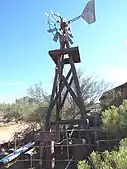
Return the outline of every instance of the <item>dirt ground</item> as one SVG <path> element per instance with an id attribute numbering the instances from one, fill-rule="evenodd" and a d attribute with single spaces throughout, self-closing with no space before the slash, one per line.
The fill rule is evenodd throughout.
<path id="1" fill-rule="evenodd" d="M 17 123 L 10 123 L 5 125 L 5 124 L 0 123 L 0 144 L 4 143 L 5 142 L 11 141 L 13 139 L 15 132 L 19 132 L 26 129 L 26 127 L 27 129 L 29 125 L 27 124 L 21 123 L 15 124 Z"/>

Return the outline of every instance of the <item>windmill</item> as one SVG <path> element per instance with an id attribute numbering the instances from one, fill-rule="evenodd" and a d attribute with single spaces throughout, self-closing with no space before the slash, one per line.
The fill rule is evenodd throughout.
<path id="1" fill-rule="evenodd" d="M 49 51 L 49 54 L 55 63 L 56 64 L 56 68 L 53 88 L 49 107 L 47 115 L 46 122 L 49 124 L 51 113 L 52 110 L 56 103 L 57 111 L 56 109 L 56 114 L 60 114 L 58 113 L 62 108 L 65 98 L 61 104 L 61 94 L 64 87 L 61 88 L 61 84 L 66 86 L 67 90 L 72 96 L 79 108 L 82 115 L 85 109 L 83 105 L 84 105 L 83 100 L 81 94 L 80 88 L 76 71 L 74 63 L 76 63 L 80 62 L 79 50 L 78 47 L 70 47 L 71 44 L 73 44 L 73 36 L 71 31 L 70 24 L 76 21 L 81 18 L 87 22 L 88 24 L 92 24 L 96 21 L 95 12 L 95 2 L 94 0 L 90 0 L 86 5 L 83 11 L 80 15 L 69 20 L 68 21 L 58 13 L 56 15 L 51 9 L 50 14 L 46 14 L 48 18 L 48 21 L 47 21 L 49 28 L 47 31 L 53 35 L 53 39 L 55 42 L 59 41 L 60 45 L 60 50 Z M 71 82 L 68 85 L 68 82 L 64 78 L 64 83 L 62 79 L 63 75 L 63 72 L 64 64 L 70 64 L 71 66 L 70 72 L 67 73 L 69 73 L 67 77 L 65 77 L 69 79 L 71 73 L 72 74 L 72 78 L 74 81 L 76 88 L 76 90 L 77 94 L 75 95 L 73 91 L 69 89 Z M 65 59 L 64 55 L 67 55 L 68 53 L 68 58 Z M 68 95 L 66 93 L 65 97 Z M 82 103 L 77 103 L 77 102 L 81 102 Z M 58 121 L 59 117 L 57 117 Z M 73 56 L 70 55 L 73 54 Z M 59 92 L 59 97 L 58 95 Z"/>
<path id="2" fill-rule="evenodd" d="M 87 129 L 88 127 L 86 116 L 86 111 L 82 95 L 80 87 L 76 70 L 75 65 L 75 63 L 77 63 L 81 62 L 80 57 L 79 48 L 77 47 L 70 47 L 73 43 L 73 33 L 72 35 L 70 24 L 76 21 L 81 18 L 87 22 L 88 24 L 92 24 L 96 21 L 95 12 L 95 4 L 94 0 L 89 0 L 85 7 L 83 11 L 80 15 L 69 20 L 67 20 L 58 13 L 56 14 L 52 12 L 54 11 L 50 11 L 50 14 L 46 14 L 48 18 L 48 21 L 47 21 L 49 28 L 47 31 L 53 35 L 53 41 L 58 42 L 59 42 L 60 46 L 60 49 L 53 50 L 49 51 L 49 54 L 56 66 L 55 67 L 55 74 L 50 102 L 47 112 L 46 116 L 45 125 L 45 131 L 48 135 L 44 136 L 48 139 L 46 142 L 47 148 L 50 145 L 54 136 L 52 136 L 52 125 L 55 126 L 56 136 L 56 140 L 57 142 L 61 141 L 60 136 L 58 132 L 63 128 L 65 127 L 66 128 L 68 124 L 71 125 L 75 125 L 75 124 L 82 128 Z M 62 119 L 63 107 L 67 98 L 68 93 L 72 98 L 76 105 L 80 115 L 80 119 L 76 120 L 70 120 Z M 72 159 L 72 157 L 75 161 L 77 157 L 79 161 L 82 157 L 76 152 L 73 156 L 69 155 L 69 150 L 67 147 L 67 155 L 68 161 Z M 87 142 L 88 144 L 92 141 L 91 140 L 88 130 L 84 136 Z M 50 150 L 47 150 L 47 152 L 46 161 L 52 158 Z M 66 63 L 70 68 L 66 75 L 64 74 L 64 70 Z M 54 109 L 55 111 L 55 117 L 56 117 L 55 121 L 51 121 L 51 117 Z M 46 167 L 48 168 L 52 168 L 51 163 L 47 162 Z M 75 87 L 75 91 L 72 86 L 72 82 L 73 83 Z M 84 148 L 83 150 L 83 154 L 81 153 L 82 156 L 84 153 Z M 55 157 L 57 161 L 57 159 L 56 155 Z M 75 155 L 78 154 L 78 157 Z M 74 131 L 73 128 L 72 131 Z M 80 137 L 79 140 L 81 139 Z"/>

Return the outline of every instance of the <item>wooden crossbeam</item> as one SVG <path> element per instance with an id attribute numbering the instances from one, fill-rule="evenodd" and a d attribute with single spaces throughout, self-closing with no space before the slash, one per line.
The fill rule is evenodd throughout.
<path id="1" fill-rule="evenodd" d="M 80 110 L 80 104 L 77 97 L 74 92 L 71 88 L 67 81 L 67 79 L 63 76 L 62 75 L 62 79 L 69 92 L 73 98 Z"/>
<path id="2" fill-rule="evenodd" d="M 59 121 L 51 122 L 53 126 L 54 125 L 58 123 L 62 125 L 69 124 L 73 124 L 73 125 L 85 123 L 85 121 L 83 120 L 78 119 L 76 120 L 63 120 Z"/>
<path id="3" fill-rule="evenodd" d="M 68 89 L 67 89 L 63 97 L 63 99 L 61 104 L 61 108 L 62 108 L 65 102 L 68 92 L 69 92 Z M 69 83 L 69 85 L 70 87 L 73 81 L 73 77 L 71 77 L 71 79 Z"/>
<path id="4" fill-rule="evenodd" d="M 63 83 L 61 86 L 61 90 L 59 90 L 59 91 L 56 95 L 54 99 L 51 100 L 53 101 L 51 101 L 49 106 L 48 109 L 46 118 L 46 122 L 45 129 L 48 130 L 49 126 L 50 119 L 52 110 L 57 100 L 57 99 L 61 93 L 63 89 L 65 86 Z M 70 69 L 66 77 L 67 81 L 68 80 L 71 74 L 71 69 Z M 55 86 L 54 87 L 55 89 Z M 52 99 L 52 96 L 51 97 Z"/>

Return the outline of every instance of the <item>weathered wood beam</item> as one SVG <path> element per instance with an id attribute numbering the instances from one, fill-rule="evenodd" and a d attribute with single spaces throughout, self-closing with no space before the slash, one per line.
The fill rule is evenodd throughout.
<path id="1" fill-rule="evenodd" d="M 62 103 L 61 104 L 61 108 L 62 108 L 64 104 L 67 97 L 68 92 L 69 93 L 68 89 L 67 89 L 63 97 Z M 69 83 L 70 87 L 73 81 L 73 77 L 71 77 L 71 79 Z"/>
<path id="2" fill-rule="evenodd" d="M 57 123 L 61 125 L 73 124 L 73 125 L 85 123 L 85 120 L 82 120 L 79 119 L 75 120 L 63 120 L 51 122 L 52 125 L 56 125 Z"/>
<path id="3" fill-rule="evenodd" d="M 67 81 L 67 79 L 63 76 L 62 78 L 64 83 L 72 97 L 79 108 L 80 110 L 80 104 L 78 99 L 74 92 L 71 88 Z"/>
<path id="4" fill-rule="evenodd" d="M 53 99 L 51 103 L 50 101 L 50 104 L 48 108 L 46 119 L 45 130 L 49 130 L 49 126 L 51 114 L 53 108 L 55 104 L 57 99 L 65 86 L 66 85 L 62 84 L 61 91 L 59 89 L 59 91 L 56 95 L 54 99 Z M 66 79 L 70 79 L 69 78 L 71 74 L 71 69 L 70 69 L 66 77 Z"/>

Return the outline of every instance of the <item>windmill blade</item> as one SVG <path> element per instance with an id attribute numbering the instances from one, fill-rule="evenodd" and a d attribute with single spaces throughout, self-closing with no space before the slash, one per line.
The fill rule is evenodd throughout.
<path id="1" fill-rule="evenodd" d="M 60 17 L 59 11 L 58 13 L 57 11 L 57 15 Z"/>
<path id="2" fill-rule="evenodd" d="M 53 16 L 54 14 L 52 10 L 51 9 L 50 11 Z"/>
<path id="3" fill-rule="evenodd" d="M 58 28 L 55 28 L 47 30 L 49 32 L 47 33 L 52 33 L 58 30 L 56 29 Z"/>
<path id="4" fill-rule="evenodd" d="M 52 15 L 49 15 L 49 14 L 45 12 L 45 15 L 51 20 L 55 23 L 57 22 L 50 16 Z"/>
<path id="5" fill-rule="evenodd" d="M 49 18 L 55 23 L 57 22 L 50 16 Z"/>
<path id="6" fill-rule="evenodd" d="M 48 25 L 56 26 L 55 25 L 55 24 L 49 21 L 45 23 L 49 24 Z"/>
<path id="7" fill-rule="evenodd" d="M 54 18 L 56 22 L 57 20 L 57 19 L 52 10 L 49 11 L 51 12 L 53 18 Z"/>
<path id="8" fill-rule="evenodd" d="M 60 23 L 60 21 L 62 18 L 58 12 L 56 13 L 54 13 L 54 17 L 58 18 L 57 19 L 57 21 L 55 22 Z"/>
<path id="9" fill-rule="evenodd" d="M 55 14 L 55 12 L 54 14 L 52 10 L 50 10 L 50 11 L 52 15 L 51 15 L 55 21 L 56 22 L 58 23 L 60 20 L 60 18 L 59 20 L 60 16 Z"/>
<path id="10" fill-rule="evenodd" d="M 45 12 L 45 15 L 48 17 L 50 17 L 48 13 Z"/>
<path id="11" fill-rule="evenodd" d="M 56 26 L 53 22 L 52 24 L 50 20 L 46 23 L 49 25 L 49 30 L 47 30 L 48 33 L 52 33 L 54 36 L 54 31 L 57 31 L 57 28 L 55 26 Z M 54 27 L 55 28 L 51 28 L 51 26 L 54 26 Z"/>
<path id="12" fill-rule="evenodd" d="M 59 38 L 60 35 L 59 32 L 56 32 L 53 38 L 53 41 L 57 42 Z"/>
<path id="13" fill-rule="evenodd" d="M 58 12 L 55 14 L 54 12 L 54 14 L 59 20 L 59 22 L 61 18 L 62 18 Z"/>

